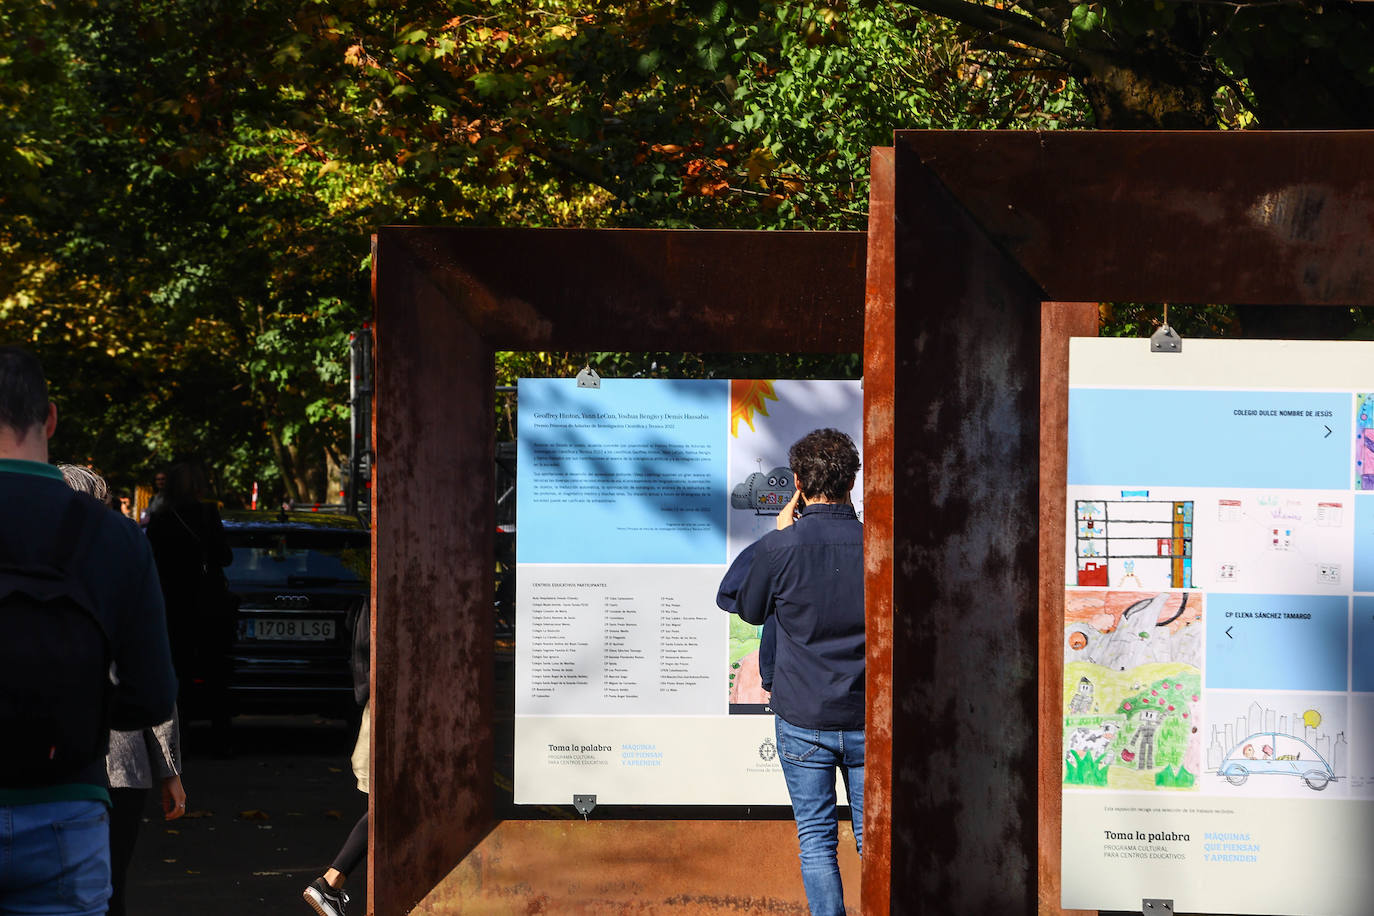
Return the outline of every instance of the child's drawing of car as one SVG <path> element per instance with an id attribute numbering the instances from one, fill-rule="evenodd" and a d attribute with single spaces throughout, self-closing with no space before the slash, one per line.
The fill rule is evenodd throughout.
<path id="1" fill-rule="evenodd" d="M 1277 732 L 1263 732 L 1250 735 L 1239 742 L 1228 752 L 1216 771 L 1232 785 L 1241 786 L 1251 775 L 1273 775 L 1298 777 L 1310 788 L 1317 791 L 1324 789 L 1336 776 L 1331 766 L 1317 750 L 1303 739 Z"/>

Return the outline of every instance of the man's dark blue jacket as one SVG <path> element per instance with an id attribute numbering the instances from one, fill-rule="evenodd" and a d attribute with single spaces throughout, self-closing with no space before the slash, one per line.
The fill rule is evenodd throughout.
<path id="1" fill-rule="evenodd" d="M 89 523 L 97 527 L 78 573 L 109 636 L 119 682 L 112 699 L 111 725 L 126 731 L 155 725 L 170 717 L 178 686 L 172 669 L 162 596 L 151 551 L 137 524 L 93 503 Z M 34 462 L 0 459 L 0 500 L 9 521 L 0 528 L 0 562 L 23 566 L 53 564 L 58 525 L 70 501 L 91 499 L 70 489 L 56 467 Z M 19 789 L 0 786 L 0 805 L 63 800 L 90 799 L 108 801 L 105 761 L 102 756 L 68 784 Z"/>
<path id="2" fill-rule="evenodd" d="M 770 704 L 776 714 L 796 727 L 829 730 L 863 729 L 865 708 L 865 663 L 862 526 L 850 504 L 808 504 L 793 526 L 767 534 L 758 542 L 752 564 L 736 601 L 736 612 L 748 623 L 761 624 L 772 614 L 777 620 L 777 648 Z"/>

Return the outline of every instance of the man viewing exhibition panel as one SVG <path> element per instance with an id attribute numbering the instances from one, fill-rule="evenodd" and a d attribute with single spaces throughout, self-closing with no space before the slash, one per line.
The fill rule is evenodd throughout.
<path id="1" fill-rule="evenodd" d="M 597 388 L 579 387 L 574 379 L 520 379 L 518 447 L 519 587 L 516 591 L 514 801 L 518 805 L 565 805 L 577 796 L 599 805 L 793 805 L 798 812 L 805 880 L 815 913 L 843 913 L 835 806 L 848 795 L 856 823 L 862 819 L 864 655 L 860 457 L 854 443 L 863 439 L 862 382 L 855 379 L 603 379 Z M 742 616 L 734 603 L 751 577 L 756 609 Z M 820 751 L 794 750 L 806 741 L 835 744 L 832 762 Z M 797 475 L 805 497 L 795 496 Z"/>
<path id="2" fill-rule="evenodd" d="M 832 916 L 845 913 L 837 858 L 838 828 L 835 777 L 838 769 L 849 797 L 856 844 L 861 854 L 864 758 L 865 656 L 862 544 L 863 532 L 850 498 L 860 461 L 851 437 L 831 428 L 810 432 L 791 447 L 788 458 L 797 491 L 777 519 L 778 530 L 760 539 L 735 609 L 743 620 L 759 625 L 772 616 L 776 623 L 776 654 L 770 703 L 775 715 L 777 746 L 797 825 L 803 881 L 812 916 Z"/>

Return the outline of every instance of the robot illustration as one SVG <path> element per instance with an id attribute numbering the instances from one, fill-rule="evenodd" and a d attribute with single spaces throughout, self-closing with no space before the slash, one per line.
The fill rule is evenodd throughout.
<path id="1" fill-rule="evenodd" d="M 1137 729 L 1130 742 L 1130 746 L 1136 748 L 1136 766 L 1137 770 L 1152 769 L 1154 764 L 1155 735 L 1162 723 L 1163 714 L 1159 709 L 1149 708 L 1140 711 Z"/>
<path id="2" fill-rule="evenodd" d="M 1070 701 L 1069 708 L 1070 714 L 1077 715 L 1085 714 L 1091 711 L 1094 693 L 1094 684 L 1086 677 L 1082 677 L 1073 696 Z"/>
<path id="3" fill-rule="evenodd" d="M 753 510 L 755 514 L 776 516 L 791 498 L 795 488 L 789 467 L 775 467 L 766 474 L 760 471 L 751 472 L 745 480 L 734 487 L 730 502 L 732 509 Z"/>

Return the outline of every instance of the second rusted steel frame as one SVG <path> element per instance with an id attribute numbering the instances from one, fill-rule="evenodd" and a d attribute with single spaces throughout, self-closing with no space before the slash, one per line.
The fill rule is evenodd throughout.
<path id="1" fill-rule="evenodd" d="M 893 515 L 868 515 L 868 544 L 891 538 L 891 579 L 870 566 L 868 602 L 891 605 L 892 639 L 870 644 L 870 667 L 890 671 L 891 770 L 882 786 L 891 816 L 889 880 L 872 880 L 865 862 L 866 913 L 1059 913 L 1062 689 L 1063 520 L 1068 336 L 1095 334 L 1098 301 L 1238 302 L 1255 304 L 1346 305 L 1374 301 L 1373 178 L 1365 167 L 1374 151 L 1371 132 L 1273 133 L 897 132 L 890 179 L 875 159 L 873 213 L 890 204 L 891 221 L 874 221 L 871 251 L 892 250 L 892 277 L 869 279 L 866 395 L 894 417 L 890 448 L 866 451 L 866 476 L 893 483 Z M 870 699 L 869 729 L 881 730 L 884 710 Z M 873 369 L 891 358 L 891 378 Z"/>

